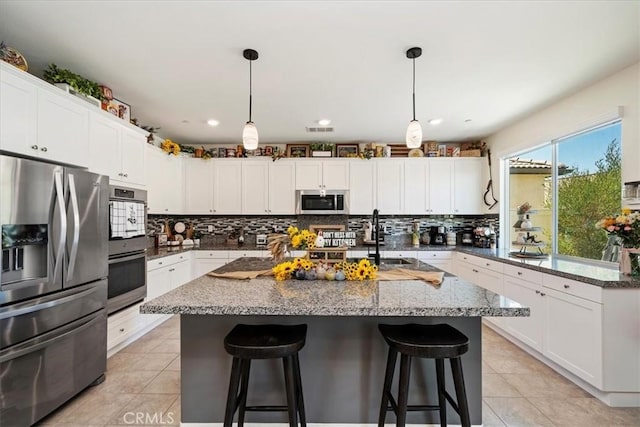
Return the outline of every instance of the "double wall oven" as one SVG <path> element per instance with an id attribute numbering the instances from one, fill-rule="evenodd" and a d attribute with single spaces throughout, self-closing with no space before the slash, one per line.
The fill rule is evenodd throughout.
<path id="1" fill-rule="evenodd" d="M 144 299 L 147 291 L 146 280 L 146 255 L 147 239 L 146 235 L 147 215 L 147 191 L 111 185 L 109 201 L 109 248 L 108 313 L 112 313 Z"/>

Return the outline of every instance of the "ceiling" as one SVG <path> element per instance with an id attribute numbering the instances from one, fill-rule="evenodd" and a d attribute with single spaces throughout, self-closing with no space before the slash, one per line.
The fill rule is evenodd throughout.
<path id="1" fill-rule="evenodd" d="M 183 144 L 241 143 L 242 128 L 248 117 L 249 63 L 241 56 L 244 48 L 255 48 L 261 56 L 253 64 L 253 119 L 259 131 L 261 143 L 314 141 L 333 142 L 355 141 L 402 142 L 411 114 L 411 62 L 404 54 L 412 46 L 422 47 L 424 53 L 416 61 L 416 117 L 423 123 L 424 139 L 446 142 L 485 137 L 534 111 L 640 60 L 640 2 L 636 1 L 259 1 L 0 1 L 0 38 L 24 54 L 36 76 L 51 62 L 110 87 L 115 97 L 132 106 L 132 114 L 141 124 L 161 127 L 160 134 Z M 313 134 L 304 129 L 324 118 L 332 119 L 333 133 Z M 431 118 L 443 118 L 443 123 L 435 127 L 426 123 Z M 216 128 L 205 124 L 210 117 L 221 122 Z"/>

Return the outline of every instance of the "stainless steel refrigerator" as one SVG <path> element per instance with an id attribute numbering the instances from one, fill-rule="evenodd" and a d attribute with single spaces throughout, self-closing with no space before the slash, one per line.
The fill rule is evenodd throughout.
<path id="1" fill-rule="evenodd" d="M 2 235 L 2 258 L 0 276 L 0 425 L 17 426 L 34 424 L 83 389 L 102 378 L 106 369 L 106 318 L 108 259 L 108 177 L 57 165 L 0 155 L 0 223 Z"/>

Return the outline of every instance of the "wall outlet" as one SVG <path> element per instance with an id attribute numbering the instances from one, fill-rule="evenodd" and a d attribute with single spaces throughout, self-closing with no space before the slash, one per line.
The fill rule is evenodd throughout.
<path id="1" fill-rule="evenodd" d="M 207 227 L 207 231 L 211 233 L 212 231 L 213 233 L 214 229 L 213 225 L 208 225 Z"/>

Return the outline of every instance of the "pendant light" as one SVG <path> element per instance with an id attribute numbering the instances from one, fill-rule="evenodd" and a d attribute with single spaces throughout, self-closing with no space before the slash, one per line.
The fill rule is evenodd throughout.
<path id="1" fill-rule="evenodd" d="M 249 118 L 244 127 L 242 135 L 244 149 L 249 150 L 253 150 L 257 149 L 259 140 L 257 128 L 252 121 L 252 69 L 251 62 L 258 59 L 258 52 L 252 49 L 245 49 L 243 52 L 243 57 L 249 61 L 250 80 L 249 103 Z"/>
<path id="2" fill-rule="evenodd" d="M 422 128 L 418 120 L 416 120 L 415 113 L 415 59 L 421 56 L 422 51 L 420 47 L 412 47 L 406 51 L 406 57 L 413 60 L 413 103 L 412 101 L 413 109 L 413 118 L 410 122 L 406 132 L 406 144 L 407 148 L 419 148 L 422 144 Z"/>

